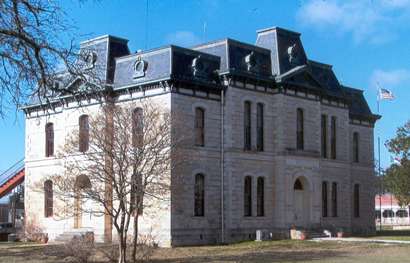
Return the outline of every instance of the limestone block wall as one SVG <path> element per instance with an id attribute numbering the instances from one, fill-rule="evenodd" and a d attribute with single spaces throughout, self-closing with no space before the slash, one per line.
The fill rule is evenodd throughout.
<path id="1" fill-rule="evenodd" d="M 61 151 L 67 139 L 67 136 L 72 135 L 74 131 L 78 131 L 78 123 L 79 117 L 83 114 L 93 115 L 101 110 L 101 105 L 97 103 L 86 105 L 85 101 L 82 107 L 77 107 L 77 103 L 72 103 L 64 108 L 59 108 L 54 112 L 49 112 L 47 115 L 42 112 L 38 112 L 38 117 L 33 116 L 26 119 L 26 163 L 25 194 L 26 221 L 31 222 L 41 228 L 43 232 L 48 233 L 50 240 L 54 240 L 55 237 L 64 232 L 74 230 L 74 219 L 63 213 L 66 208 L 64 202 L 59 202 L 58 198 L 54 196 L 54 217 L 45 218 L 44 213 L 44 198 L 43 185 L 46 178 L 65 172 L 63 160 L 58 159 L 58 152 Z M 171 237 L 170 232 L 170 198 L 164 197 L 169 201 L 163 201 L 159 204 L 144 210 L 144 214 L 139 221 L 140 234 L 148 234 L 152 235 L 156 242 L 163 246 L 169 246 Z M 94 231 L 96 241 L 103 241 L 104 229 L 104 217 L 100 215 L 92 215 L 84 213 L 82 217 L 82 227 Z M 54 156 L 50 157 L 45 157 L 45 126 L 47 122 L 52 122 L 54 126 Z M 170 93 L 166 93 L 152 99 L 153 103 L 157 103 L 166 108 L 170 109 Z M 135 98 L 139 98 L 134 95 L 134 101 L 128 100 L 128 103 L 137 105 L 141 102 Z M 116 235 L 116 231 L 113 227 L 113 238 L 115 241 Z M 86 206 L 91 206 L 96 205 L 86 201 Z M 128 232 L 132 235 L 132 226 Z M 74 200 L 67 200 L 67 202 L 74 202 Z M 119 98 L 124 101 L 126 98 Z"/>
<path id="2" fill-rule="evenodd" d="M 215 243 L 220 241 L 220 233 L 221 223 L 220 219 L 221 176 L 220 162 L 221 138 L 221 122 L 220 101 L 173 93 L 171 108 L 175 119 L 174 126 L 175 132 L 180 139 L 177 143 L 178 152 L 177 157 L 173 160 L 172 181 L 171 227 L 172 243 L 173 246 L 181 245 L 196 244 Z M 205 181 L 205 211 L 204 216 L 194 216 L 194 200 L 195 174 L 200 174 L 204 175 Z M 198 106 L 205 111 L 205 141 L 204 146 L 196 146 L 193 135 L 195 120 L 195 110 Z"/>

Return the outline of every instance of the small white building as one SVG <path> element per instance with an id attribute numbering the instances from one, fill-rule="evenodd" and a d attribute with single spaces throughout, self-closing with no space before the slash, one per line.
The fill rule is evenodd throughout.
<path id="1" fill-rule="evenodd" d="M 410 206 L 405 207 L 401 207 L 398 202 L 394 195 L 386 193 L 382 195 L 376 195 L 375 200 L 376 225 L 380 225 L 380 219 L 382 224 L 382 225 L 399 226 L 406 226 L 404 225 L 410 226 Z"/>

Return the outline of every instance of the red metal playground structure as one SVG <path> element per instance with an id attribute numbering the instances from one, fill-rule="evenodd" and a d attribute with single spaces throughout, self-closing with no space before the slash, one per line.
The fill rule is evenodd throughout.
<path id="1" fill-rule="evenodd" d="M 23 226 L 24 210 L 24 181 L 25 175 L 24 158 L 16 163 L 4 172 L 0 174 L 0 200 L 3 199 L 8 198 L 8 200 L 4 202 L 0 208 L 0 241 L 5 241 L 10 240 L 11 236 L 16 234 L 17 230 Z"/>
<path id="2" fill-rule="evenodd" d="M 2 198 L 8 194 L 19 185 L 21 185 L 24 181 L 25 174 L 24 163 L 24 159 L 22 159 L 16 163 L 8 169 L 2 173 L 0 175 L 0 199 Z"/>

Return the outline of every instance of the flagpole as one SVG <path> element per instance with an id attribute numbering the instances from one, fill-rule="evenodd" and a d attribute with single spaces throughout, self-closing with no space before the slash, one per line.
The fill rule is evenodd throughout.
<path id="1" fill-rule="evenodd" d="M 380 143 L 380 133 L 378 128 L 378 172 L 380 183 L 379 205 L 380 209 L 380 229 L 378 230 L 382 231 L 382 221 L 383 217 L 382 212 L 382 203 L 383 185 L 383 177 L 381 177 L 381 162 Z M 378 93 L 377 102 L 377 110 L 379 116 L 380 114 L 380 100 L 379 95 Z"/>

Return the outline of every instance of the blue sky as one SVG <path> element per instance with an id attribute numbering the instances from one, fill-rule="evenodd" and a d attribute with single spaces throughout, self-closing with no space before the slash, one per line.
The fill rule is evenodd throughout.
<path id="1" fill-rule="evenodd" d="M 148 18 L 146 14 L 146 0 L 113 0 L 90 1 L 80 4 L 75 0 L 61 1 L 66 12 L 76 26 L 73 30 L 78 36 L 78 41 L 104 34 L 110 34 L 130 39 L 129 45 L 132 51 L 140 49 L 152 48 L 172 43 L 184 46 L 190 46 L 201 42 L 228 37 L 251 43 L 255 42 L 256 30 L 273 26 L 279 26 L 302 33 L 302 41 L 309 58 L 334 65 L 334 70 L 342 83 L 365 90 L 365 95 L 372 110 L 376 113 L 376 83 L 392 91 L 397 98 L 393 101 L 384 101 L 381 105 L 382 120 L 378 124 L 375 131 L 375 140 L 380 133 L 382 142 L 393 136 L 397 127 L 410 119 L 410 111 L 408 105 L 410 95 L 408 83 L 410 79 L 410 53 L 408 49 L 410 38 L 410 0 L 282 0 L 259 0 L 148 0 Z M 0 172 L 4 170 L 24 156 L 24 117 L 11 108 L 7 118 L 0 121 Z M 382 145 L 382 167 L 390 164 L 389 155 Z"/>

